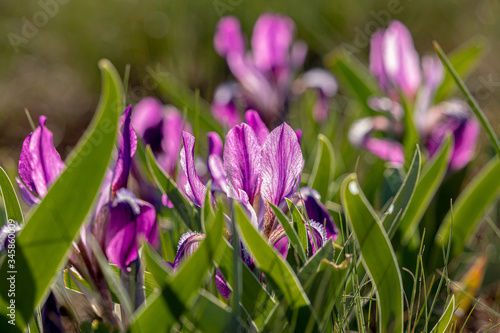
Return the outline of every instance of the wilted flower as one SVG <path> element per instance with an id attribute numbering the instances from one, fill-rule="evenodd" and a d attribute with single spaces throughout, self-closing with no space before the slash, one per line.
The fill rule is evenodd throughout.
<path id="1" fill-rule="evenodd" d="M 40 116 L 39 121 L 39 126 L 24 140 L 19 162 L 19 172 L 20 178 L 15 178 L 18 184 L 23 198 L 28 205 L 38 204 L 46 194 L 50 185 L 55 181 L 65 168 L 65 166 L 58 153 L 53 145 L 52 132 L 45 127 L 46 121 L 46 116 Z"/>
<path id="2" fill-rule="evenodd" d="M 307 45 L 302 41 L 294 41 L 295 35 L 295 24 L 289 17 L 267 13 L 260 16 L 255 24 L 251 41 L 252 52 L 247 52 L 245 46 L 245 39 L 241 30 L 239 22 L 235 17 L 228 16 L 221 19 L 217 26 L 214 39 L 214 47 L 218 54 L 226 59 L 232 73 L 236 79 L 238 83 L 224 83 L 217 88 L 212 105 L 212 111 L 215 118 L 224 125 L 232 127 L 239 123 L 241 110 L 253 109 L 258 111 L 266 124 L 272 125 L 284 114 L 288 103 L 295 74 L 303 65 L 307 51 Z M 336 92 L 336 81 L 330 73 L 321 69 L 315 69 L 309 75 L 305 74 L 302 80 L 303 87 L 318 90 L 318 103 L 315 109 L 315 120 L 320 121 L 326 120 L 327 104 L 327 97 L 333 96 Z"/>

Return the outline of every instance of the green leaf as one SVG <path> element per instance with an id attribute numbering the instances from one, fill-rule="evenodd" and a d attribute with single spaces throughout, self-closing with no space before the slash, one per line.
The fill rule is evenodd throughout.
<path id="1" fill-rule="evenodd" d="M 296 231 L 302 247 L 307 252 L 308 244 L 306 226 L 304 222 L 304 219 L 295 204 L 287 198 L 285 198 L 291 213 L 293 226 Z"/>
<path id="2" fill-rule="evenodd" d="M 346 259 L 339 265 L 336 264 L 324 258 L 320 263 L 312 282 L 308 286 L 304 286 L 313 307 L 318 316 L 320 323 L 320 328 L 323 328 L 327 321 L 331 316 L 333 308 L 342 292 L 345 280 L 349 272 L 350 260 Z"/>
<path id="3" fill-rule="evenodd" d="M 493 128 L 491 125 L 475 99 L 472 95 L 463 81 L 458 74 L 441 48 L 437 42 L 434 42 L 434 47 L 438 54 L 443 64 L 449 73 L 453 78 L 455 82 L 463 94 L 471 108 L 490 140 L 490 141 L 498 156 L 500 156 L 500 141 Z"/>
<path id="4" fill-rule="evenodd" d="M 354 98 L 363 106 L 368 115 L 374 115 L 375 113 L 368 105 L 368 101 L 370 97 L 380 95 L 380 91 L 377 82 L 366 67 L 353 56 L 346 53 L 346 50 L 341 47 L 328 56 L 325 61 L 327 67 L 332 71 L 339 82 L 339 86 L 346 90 L 345 93 Z"/>
<path id="5" fill-rule="evenodd" d="M 275 304 L 273 300 L 254 275 L 246 265 L 242 263 L 242 294 L 241 303 L 259 331 L 263 328 L 265 320 L 271 312 Z M 233 256 L 232 258 L 233 249 L 225 239 L 224 242 L 224 253 L 219 264 L 219 268 L 229 286 L 232 286 L 234 282 L 233 271 Z"/>
<path id="6" fill-rule="evenodd" d="M 145 262 L 146 260 L 146 271 L 150 273 L 158 286 L 162 285 L 168 276 L 172 275 L 172 269 L 164 263 L 161 257 L 155 251 L 150 245 L 149 243 L 144 243 L 143 247 Z"/>
<path id="7" fill-rule="evenodd" d="M 418 180 L 419 180 L 421 159 L 419 146 L 416 147 L 413 159 L 408 172 L 397 194 L 389 207 L 389 211 L 382 219 L 382 223 L 390 238 L 394 235 L 399 223 L 404 217 L 414 194 Z"/>
<path id="8" fill-rule="evenodd" d="M 332 188 L 332 184 L 334 180 L 335 168 L 335 159 L 333 146 L 326 136 L 319 133 L 317 143 L 318 147 L 314 164 L 307 186 L 316 190 L 321 196 L 323 202 L 325 202 L 331 198 Z"/>
<path id="9" fill-rule="evenodd" d="M 226 332 L 231 319 L 231 313 L 230 308 L 205 290 L 200 290 L 200 293 L 189 310 L 186 315 L 188 319 L 196 328 L 196 330 L 206 333 Z"/>
<path id="10" fill-rule="evenodd" d="M 447 332 L 448 327 L 453 317 L 453 314 L 455 310 L 455 299 L 453 295 L 452 297 L 441 317 L 437 323 L 432 330 L 431 333 L 443 333 Z"/>
<path id="11" fill-rule="evenodd" d="M 308 331 L 314 328 L 317 323 L 317 319 L 309 301 L 297 277 L 288 264 L 274 248 L 266 241 L 249 220 L 243 208 L 237 203 L 235 207 L 236 226 L 241 239 L 254 257 L 257 265 L 262 271 L 273 288 L 287 303 L 289 312 L 293 312 L 294 318 L 297 314 L 300 319 L 295 323 L 291 323 L 292 327 L 296 324 L 301 326 L 298 330 L 303 329 Z"/>
<path id="12" fill-rule="evenodd" d="M 146 149 L 146 159 L 150 171 L 156 184 L 163 194 L 166 194 L 168 198 L 173 204 L 174 208 L 187 226 L 192 230 L 200 230 L 200 216 L 193 204 L 179 191 L 175 182 L 171 179 L 169 175 L 165 173 L 154 156 L 149 145 Z"/>
<path id="13" fill-rule="evenodd" d="M 451 156 L 452 143 L 452 139 L 449 134 L 443 141 L 439 149 L 433 158 L 425 167 L 414 191 L 412 200 L 407 208 L 405 216 L 401 220 L 399 228 L 402 234 L 402 244 L 407 244 L 416 231 L 421 220 L 436 192 L 441 184 L 448 169 L 448 163 Z"/>
<path id="14" fill-rule="evenodd" d="M 193 124 L 199 121 L 199 125 L 205 132 L 214 131 L 221 135 L 222 135 L 222 127 L 211 115 L 210 104 L 204 100 L 200 98 L 182 82 L 176 78 L 165 68 L 158 65 L 156 69 L 147 68 L 149 74 L 156 80 L 159 85 L 161 93 L 165 95 L 171 102 L 181 110 L 185 108 L 187 109 L 187 120 Z"/>
<path id="15" fill-rule="evenodd" d="M 333 260 L 334 252 L 334 243 L 331 241 L 327 241 L 324 246 L 319 249 L 300 270 L 297 275 L 302 285 L 305 286 L 309 283 L 310 279 L 314 277 L 314 275 L 318 269 L 321 262 L 325 259 L 330 261 Z"/>
<path id="16" fill-rule="evenodd" d="M 443 243 L 447 246 L 449 238 L 450 228 L 452 228 L 452 235 L 451 254 L 454 256 L 462 252 L 466 240 L 473 232 L 487 209 L 498 197 L 500 190 L 500 160 L 496 157 L 489 162 L 474 178 L 460 195 L 453 205 L 453 224 L 451 217 L 451 210 L 446 216 L 436 236 L 437 251 L 441 254 Z"/>
<path id="17" fill-rule="evenodd" d="M 305 251 L 294 228 L 290 224 L 287 217 L 283 213 L 278 207 L 271 203 L 270 205 L 281 226 L 283 227 L 287 236 L 288 240 L 297 253 L 302 262 L 302 263 L 306 263 L 307 259 Z"/>
<path id="18" fill-rule="evenodd" d="M 450 63 L 455 69 L 458 75 L 464 78 L 468 77 L 470 73 L 474 70 L 483 57 L 487 47 L 486 42 L 484 38 L 474 38 L 466 42 L 458 47 L 450 53 L 449 58 Z M 448 72 L 446 72 L 443 82 L 437 90 L 435 98 L 436 102 L 440 102 L 447 99 L 456 92 L 457 86 L 452 75 Z"/>
<path id="19" fill-rule="evenodd" d="M 44 299 L 52 282 L 65 263 L 67 254 L 82 224 L 89 213 L 111 159 L 118 129 L 118 120 L 123 108 L 123 90 L 119 76 L 112 64 L 106 60 L 100 60 L 99 65 L 103 78 L 101 99 L 94 119 L 67 161 L 67 167 L 52 186 L 45 197 L 35 210 L 16 240 L 15 267 L 11 268 L 4 264 L 0 273 L 0 290 L 8 290 L 8 271 L 17 270 L 16 279 L 16 321 L 18 330 L 24 330 L 35 309 Z M 7 305 L 10 300 L 5 292 L 0 297 L 0 331 L 5 331 L 5 325 L 12 326 L 7 324 Z"/>
<path id="20" fill-rule="evenodd" d="M 4 169 L 0 167 L 0 194 L 2 195 L 8 221 L 11 220 L 17 222 L 21 226 L 24 222 L 22 211 L 17 197 L 11 181 L 10 180 Z"/>
<path id="21" fill-rule="evenodd" d="M 220 208 L 216 215 L 214 222 L 208 230 L 205 238 L 201 243 L 199 247 L 179 268 L 176 274 L 168 277 L 161 286 L 162 291 L 160 295 L 150 297 L 148 305 L 140 307 L 133 316 L 130 328 L 131 332 L 149 333 L 150 332 L 168 332 L 175 324 L 188 307 L 189 302 L 197 293 L 206 277 L 208 272 L 212 269 L 214 261 L 219 262 L 223 251 L 222 232 L 224 224 L 224 216 L 223 212 Z"/>
<path id="22" fill-rule="evenodd" d="M 355 175 L 351 174 L 344 179 L 341 189 L 341 199 L 344 207 L 347 220 L 353 231 L 355 239 L 358 244 L 364 266 L 371 277 L 377 296 L 378 332 L 403 332 L 403 290 L 400 272 L 394 252 L 389 239 L 380 221 L 362 192 Z"/>

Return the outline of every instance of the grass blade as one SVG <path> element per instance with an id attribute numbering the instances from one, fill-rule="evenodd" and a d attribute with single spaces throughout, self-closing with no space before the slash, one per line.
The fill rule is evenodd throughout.
<path id="1" fill-rule="evenodd" d="M 12 183 L 9 178 L 4 169 L 0 167 L 0 194 L 2 195 L 5 209 L 6 210 L 7 220 L 12 220 L 17 222 L 21 226 L 24 222 L 22 211 Z"/>
<path id="2" fill-rule="evenodd" d="M 439 45 L 435 40 L 434 47 L 447 70 L 452 76 L 461 91 L 481 124 L 483 128 L 486 132 L 495 150 L 497 155 L 500 156 L 500 141 L 486 117 L 476 101 L 468 89 L 451 64 L 444 52 Z"/>
<path id="3" fill-rule="evenodd" d="M 376 290 L 378 313 L 378 332 L 403 332 L 403 290 L 400 272 L 394 252 L 389 239 L 375 212 L 368 202 L 361 190 L 355 175 L 351 174 L 344 179 L 341 189 L 341 197 L 347 220 L 353 231 L 358 244 L 364 266 L 371 277 Z"/>

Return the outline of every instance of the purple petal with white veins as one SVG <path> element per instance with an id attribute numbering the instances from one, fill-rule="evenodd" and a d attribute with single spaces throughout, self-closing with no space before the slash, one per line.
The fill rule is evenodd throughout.
<path id="1" fill-rule="evenodd" d="M 280 253 L 283 258 L 287 258 L 286 257 L 288 251 L 289 243 L 287 238 L 286 233 L 281 225 L 280 225 L 274 229 L 269 238 L 269 241 L 272 246 Z"/>
<path id="2" fill-rule="evenodd" d="M 304 161 L 296 133 L 288 124 L 284 123 L 272 131 L 267 138 L 262 149 L 262 174 L 261 195 L 263 200 L 278 205 L 283 198 L 289 195 L 294 188 L 304 166 Z"/>
<path id="3" fill-rule="evenodd" d="M 207 166 L 214 183 L 218 188 L 227 194 L 228 189 L 226 179 L 226 172 L 225 172 L 222 158 L 217 155 L 213 154 L 208 157 Z"/>
<path id="4" fill-rule="evenodd" d="M 174 269 L 177 269 L 180 263 L 189 258 L 198 248 L 201 242 L 205 239 L 205 235 L 193 232 L 188 232 L 183 234 L 180 239 L 178 244 L 178 248 L 174 262 Z"/>
<path id="5" fill-rule="evenodd" d="M 313 255 L 324 245 L 327 239 L 327 234 L 325 229 L 322 225 L 315 221 L 310 220 L 308 224 L 306 224 L 308 233 L 308 237 L 309 247 Z"/>
<path id="6" fill-rule="evenodd" d="M 223 18 L 218 22 L 215 33 L 214 40 L 214 47 L 216 51 L 220 56 L 225 57 L 229 54 L 234 53 L 239 54 L 243 54 L 245 50 L 244 39 L 243 35 L 241 31 L 240 24 L 238 19 L 232 16 L 228 16 Z"/>
<path id="7" fill-rule="evenodd" d="M 266 139 L 269 134 L 269 130 L 256 111 L 252 110 L 248 110 L 245 114 L 245 120 L 248 125 L 252 128 L 256 135 L 258 139 L 260 144 L 263 145 Z"/>
<path id="8" fill-rule="evenodd" d="M 194 152 L 194 148 L 196 139 L 189 133 L 183 131 L 182 134 L 183 143 L 184 145 L 181 151 L 181 155 L 180 162 L 181 160 L 181 165 L 187 178 L 185 189 L 186 194 L 196 205 L 202 206 L 204 202 L 206 192 L 206 188 L 200 180 L 196 172 L 195 165 Z"/>
<path id="9" fill-rule="evenodd" d="M 22 179 L 28 188 L 40 197 L 44 197 L 46 195 L 48 188 L 57 178 L 61 174 L 65 167 L 58 153 L 53 145 L 52 132 L 45 127 L 46 120 L 46 116 L 40 116 L 39 121 L 39 126 L 25 139 L 19 162 L 19 172 Z"/>
<path id="10" fill-rule="evenodd" d="M 113 180 L 111 184 L 111 188 L 113 195 L 121 188 L 126 188 L 131 164 L 131 158 L 135 152 L 137 145 L 137 138 L 130 125 L 131 117 L 131 105 L 125 111 L 122 119 L 123 123 L 122 127 L 122 131 L 119 136 L 119 149 L 118 158 L 114 170 Z"/>
<path id="11" fill-rule="evenodd" d="M 250 204 L 253 204 L 254 199 L 259 190 L 260 186 L 261 154 L 262 148 L 252 128 L 248 124 L 243 124 L 232 128 L 227 135 L 224 150 L 224 167 L 227 176 L 228 190 L 228 196 L 240 200 L 239 190 L 245 192 L 248 197 Z"/>

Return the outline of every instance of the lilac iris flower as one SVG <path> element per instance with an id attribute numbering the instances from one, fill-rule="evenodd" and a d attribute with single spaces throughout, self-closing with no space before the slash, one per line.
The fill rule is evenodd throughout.
<path id="1" fill-rule="evenodd" d="M 449 165 L 451 170 L 458 170 L 467 165 L 473 156 L 479 132 L 479 125 L 466 104 L 457 100 L 449 100 L 433 106 L 434 94 L 441 84 L 444 76 L 444 70 L 441 63 L 437 57 L 424 56 L 421 63 L 417 52 L 414 47 L 412 37 L 408 30 L 401 22 L 393 21 L 386 30 L 379 30 L 372 35 L 370 49 L 370 70 L 377 79 L 382 89 L 389 96 L 380 98 L 372 97 L 368 102 L 371 108 L 382 113 L 381 115 L 360 119 L 353 123 L 349 132 L 349 139 L 355 147 L 364 148 L 378 157 L 399 167 L 404 164 L 404 150 L 399 141 L 403 136 L 404 132 L 403 115 L 404 111 L 400 101 L 399 92 L 413 105 L 414 124 L 431 158 L 436 152 L 447 132 L 453 133 L 455 143 L 454 150 Z M 374 136 L 375 133 L 383 133 L 385 137 Z"/>
<path id="2" fill-rule="evenodd" d="M 19 162 L 19 172 L 20 178 L 15 178 L 18 184 L 24 201 L 29 205 L 39 204 L 41 198 L 45 196 L 51 184 L 55 181 L 65 168 L 65 165 L 61 159 L 53 144 L 53 134 L 46 126 L 46 116 L 40 116 L 39 121 L 39 126 L 24 140 Z"/>
<path id="3" fill-rule="evenodd" d="M 93 230 L 94 235 L 110 261 L 121 269 L 125 269 L 138 258 L 138 251 L 141 241 L 147 241 L 155 247 L 159 245 L 159 235 L 155 208 L 147 202 L 137 199 L 131 192 L 126 189 L 132 158 L 136 149 L 137 139 L 131 125 L 131 106 L 125 112 L 122 121 L 122 130 L 119 136 L 119 148 L 117 161 L 111 177 L 111 182 L 108 187 L 103 190 L 104 196 L 110 199 L 99 210 Z"/>
<path id="4" fill-rule="evenodd" d="M 230 16 L 222 18 L 217 25 L 214 40 L 214 45 L 216 52 L 225 59 L 237 83 L 224 83 L 216 89 L 212 106 L 212 111 L 215 118 L 224 125 L 230 128 L 238 124 L 241 118 L 239 113 L 243 110 L 252 109 L 257 110 L 267 125 L 271 126 L 285 114 L 296 72 L 302 67 L 307 53 L 307 45 L 302 41 L 295 41 L 295 23 L 287 16 L 266 13 L 260 16 L 255 24 L 251 40 L 251 51 L 246 50 L 246 43 L 238 19 Z M 318 91 L 318 104 L 315 108 L 315 120 L 320 121 L 325 121 L 328 109 L 327 99 L 336 93 L 336 81 L 330 73 L 321 69 L 314 69 L 308 76 L 307 72 L 301 81 L 305 88 L 310 88 Z"/>
<path id="5" fill-rule="evenodd" d="M 228 197 L 239 201 L 246 209 L 253 224 L 268 238 L 270 243 L 285 257 L 288 250 L 288 241 L 281 227 L 275 223 L 275 218 L 268 204 L 281 205 L 285 197 L 291 197 L 297 190 L 304 163 L 297 133 L 285 122 L 270 132 L 256 111 L 248 110 L 245 115 L 246 122 L 232 127 L 226 136 L 224 146 L 220 137 L 214 133 L 208 133 L 209 151 L 208 167 L 215 184 L 225 184 L 219 187 Z M 330 238 L 335 239 L 338 232 L 331 217 L 316 197 L 316 192 L 304 190 L 305 205 L 307 212 L 318 221 L 311 221 L 308 229 L 310 254 L 314 254 Z M 195 139 L 190 133 L 182 132 L 184 146 L 181 151 L 181 164 L 187 179 L 185 193 L 194 204 L 202 206 L 205 198 L 207 189 L 196 173 L 194 151 Z M 205 236 L 197 233 L 187 233 L 181 237 L 175 262 L 171 265 L 175 269 L 181 260 L 198 248 L 198 242 Z M 217 271 L 215 278 L 218 290 L 223 297 L 229 297 L 230 291 L 220 271 Z M 250 268 L 254 262 L 242 246 L 242 259 Z"/>

